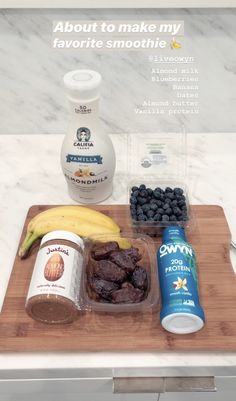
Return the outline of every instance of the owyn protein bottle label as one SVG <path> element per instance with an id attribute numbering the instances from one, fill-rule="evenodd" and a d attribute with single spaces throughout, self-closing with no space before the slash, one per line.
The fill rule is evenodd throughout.
<path id="1" fill-rule="evenodd" d="M 185 334 L 197 331 L 203 327 L 205 319 L 203 310 L 200 305 L 198 291 L 198 284 L 195 253 L 193 249 L 186 241 L 184 230 L 181 227 L 171 226 L 163 230 L 163 242 L 158 251 L 158 269 L 162 300 L 162 307 L 160 315 L 162 326 L 168 331 L 179 334 Z"/>

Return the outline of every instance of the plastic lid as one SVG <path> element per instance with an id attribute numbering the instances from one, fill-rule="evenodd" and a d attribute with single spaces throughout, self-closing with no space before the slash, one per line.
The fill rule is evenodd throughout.
<path id="1" fill-rule="evenodd" d="M 48 241 L 53 240 L 67 240 L 79 245 L 83 248 L 84 248 L 84 243 L 83 239 L 76 234 L 72 233 L 72 232 L 60 230 L 55 230 L 57 231 L 52 231 L 48 233 L 43 237 L 41 241 L 41 245 Z"/>
<path id="2" fill-rule="evenodd" d="M 67 90 L 68 96 L 69 98 L 81 100 L 87 100 L 99 97 L 99 89 L 101 82 L 101 76 L 98 72 L 91 70 L 74 70 L 64 75 L 64 84 Z"/>
<path id="3" fill-rule="evenodd" d="M 172 333 L 177 334 L 189 334 L 197 331 L 201 329 L 204 325 L 204 321 L 198 316 L 192 314 L 186 313 L 174 313 L 167 316 L 162 319 L 161 323 L 164 329 Z"/>
<path id="4" fill-rule="evenodd" d="M 183 241 L 187 241 L 186 238 L 184 229 L 178 226 L 169 226 L 164 229 L 162 234 L 163 242 L 165 242 L 169 240 L 178 239 L 182 239 Z"/>
<path id="5" fill-rule="evenodd" d="M 157 183 L 161 180 L 181 182 L 185 180 L 186 174 L 186 134 L 180 128 L 180 132 L 161 132 L 140 134 L 138 133 L 128 135 L 128 150 L 127 154 L 128 158 L 127 162 L 130 175 L 137 179 L 150 181 L 155 180 Z"/>

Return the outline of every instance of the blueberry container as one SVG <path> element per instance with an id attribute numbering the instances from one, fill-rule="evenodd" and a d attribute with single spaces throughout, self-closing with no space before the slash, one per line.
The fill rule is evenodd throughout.
<path id="1" fill-rule="evenodd" d="M 101 244 L 101 245 L 110 241 L 116 241 L 117 236 L 109 235 L 109 240 L 106 235 L 100 235 L 98 241 L 98 236 L 95 238 L 91 237 L 85 241 L 84 256 L 84 264 L 81 278 L 80 293 L 80 305 L 82 305 L 81 309 L 99 312 L 106 312 L 110 313 L 123 312 L 144 312 L 151 309 L 155 305 L 158 303 L 160 295 L 157 273 L 156 248 L 152 239 L 145 235 L 129 233 L 122 233 L 121 237 L 125 240 L 125 244 L 128 244 L 133 247 L 138 248 L 141 258 L 137 263 L 137 265 L 143 268 L 147 275 L 147 286 L 144 292 L 144 297 L 140 302 L 134 303 L 113 303 L 112 300 L 101 299 L 91 286 L 90 283 L 91 277 L 94 277 L 93 263 L 91 261 L 93 245 Z M 127 280 L 131 280 L 130 276 Z"/>
<path id="2" fill-rule="evenodd" d="M 130 179 L 128 187 L 128 202 L 130 206 L 129 215 L 132 227 L 134 232 L 151 236 L 158 236 L 162 234 L 162 229 L 171 225 L 177 225 L 186 229 L 192 228 L 194 225 L 193 215 L 189 203 L 189 191 L 186 184 L 187 180 L 186 153 L 187 155 L 186 140 L 186 135 L 182 132 L 160 133 L 142 135 L 140 134 L 130 134 L 128 144 L 128 166 Z M 165 199 L 156 199 L 152 192 L 155 188 L 160 188 L 162 192 L 166 190 L 171 191 L 180 189 L 179 199 L 176 202 L 176 191 L 171 193 L 170 198 L 173 194 L 174 199 L 167 199 L 167 194 L 163 194 Z M 136 187 L 140 189 L 140 185 L 143 185 L 145 194 L 140 194 L 140 190 L 133 192 L 132 188 Z M 130 197 L 136 192 L 136 199 Z M 167 205 L 170 201 L 170 206 L 167 211 Z M 181 195 L 185 195 L 182 200 Z M 159 206 L 157 201 L 161 203 Z M 181 206 L 181 199 L 183 203 Z"/>
<path id="3" fill-rule="evenodd" d="M 142 220 L 142 215 L 138 214 L 136 218 L 134 217 L 134 213 L 132 213 L 132 207 L 130 204 L 130 211 L 129 213 L 132 227 L 134 232 L 143 234 L 155 237 L 161 235 L 162 229 L 166 227 L 176 225 L 188 229 L 193 223 L 193 217 L 191 209 L 189 205 L 188 191 L 185 185 L 181 182 L 165 181 L 157 180 L 153 181 L 141 180 L 134 180 L 130 182 L 129 195 L 129 201 L 132 195 L 132 187 L 140 187 L 140 185 L 145 185 L 147 189 L 155 190 L 156 187 L 161 188 L 164 192 L 167 187 L 173 190 L 176 188 L 179 188 L 183 190 L 183 194 L 185 198 L 184 203 L 185 203 L 183 212 L 177 205 L 176 209 L 172 207 L 166 211 L 163 206 L 159 206 L 154 203 L 158 209 L 153 210 L 153 215 L 150 220 Z M 148 199 L 145 204 L 150 210 L 150 204 Z M 168 216 L 166 220 L 162 220 L 162 216 Z M 173 214 L 173 210 L 176 211 L 177 215 Z M 150 212 L 148 211 L 143 215 L 145 216 Z M 140 207 L 136 205 L 136 211 Z M 159 214 L 159 210 L 161 210 L 162 215 Z M 154 220 L 157 216 L 158 220 Z M 168 210 L 172 210 L 171 212 Z"/>

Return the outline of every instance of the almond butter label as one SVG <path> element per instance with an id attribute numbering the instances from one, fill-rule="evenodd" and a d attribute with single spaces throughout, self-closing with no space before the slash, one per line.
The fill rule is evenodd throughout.
<path id="1" fill-rule="evenodd" d="M 64 262 L 63 258 L 59 253 L 55 253 L 49 258 L 45 266 L 44 271 L 44 276 L 46 280 L 51 281 L 55 281 L 59 280 L 62 276 L 64 271 Z"/>
<path id="2" fill-rule="evenodd" d="M 83 261 L 82 255 L 78 251 L 71 247 L 62 245 L 57 245 L 53 244 L 39 250 L 36 260 L 27 297 L 27 300 L 34 296 L 45 294 L 50 294 L 62 296 L 75 302 L 78 297 Z"/>

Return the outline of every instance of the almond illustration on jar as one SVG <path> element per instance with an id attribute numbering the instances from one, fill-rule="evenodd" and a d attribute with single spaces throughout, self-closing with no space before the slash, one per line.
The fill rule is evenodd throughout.
<path id="1" fill-rule="evenodd" d="M 46 280 L 50 281 L 54 281 L 58 280 L 62 277 L 64 270 L 64 261 L 62 257 L 59 253 L 55 253 L 49 258 L 45 266 L 44 271 L 44 276 Z"/>

